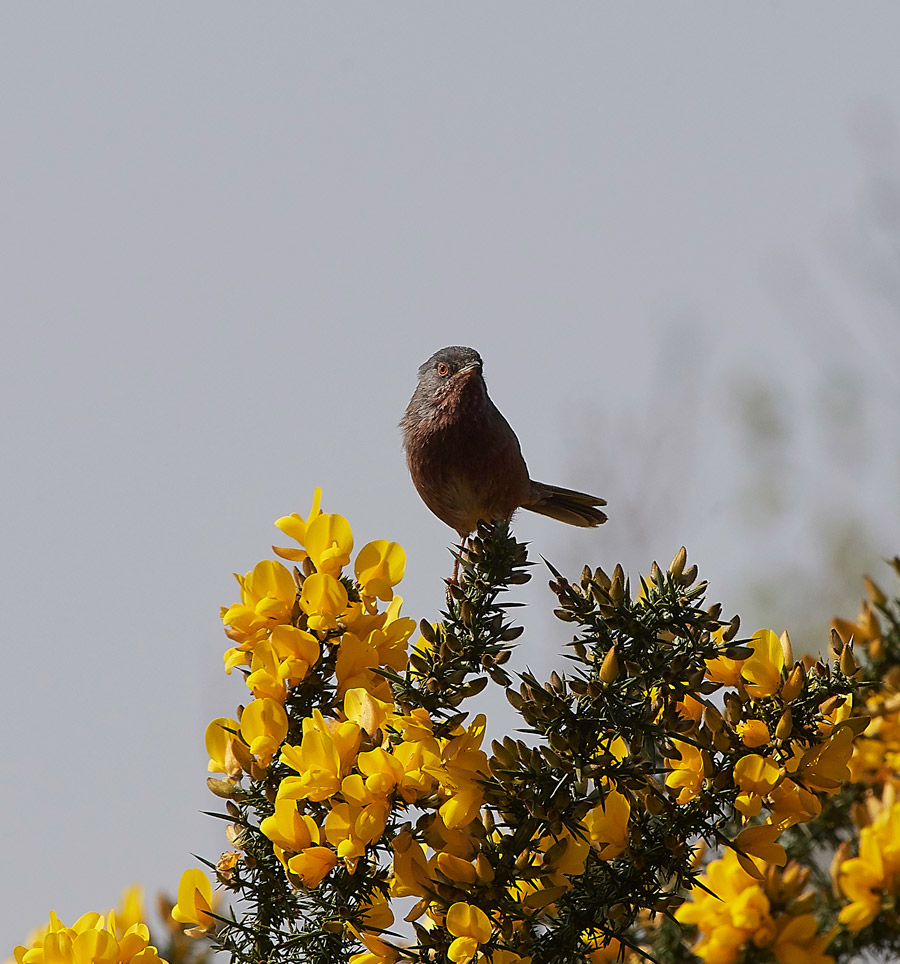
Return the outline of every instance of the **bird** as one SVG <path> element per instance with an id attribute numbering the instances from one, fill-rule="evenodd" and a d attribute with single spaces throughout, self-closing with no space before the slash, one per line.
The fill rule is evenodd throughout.
<path id="1" fill-rule="evenodd" d="M 416 490 L 430 511 L 459 535 L 461 545 L 481 522 L 509 522 L 517 509 L 523 508 L 578 527 L 595 527 L 607 521 L 604 499 L 585 493 L 531 480 L 516 434 L 488 395 L 480 353 L 470 347 L 448 346 L 434 353 L 418 370 L 418 383 L 400 424 L 407 465 Z"/>

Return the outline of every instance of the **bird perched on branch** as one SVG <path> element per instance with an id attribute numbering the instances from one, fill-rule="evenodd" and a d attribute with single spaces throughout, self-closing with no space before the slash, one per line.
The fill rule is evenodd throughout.
<path id="1" fill-rule="evenodd" d="M 594 528 L 608 518 L 599 507 L 607 504 L 602 498 L 531 480 L 516 434 L 488 396 L 480 354 L 470 347 L 452 346 L 437 351 L 418 369 L 418 383 L 401 422 L 405 453 L 412 480 L 422 500 L 435 515 L 458 533 L 462 541 L 477 528 L 478 522 L 508 521 L 519 507 L 577 526 Z"/>

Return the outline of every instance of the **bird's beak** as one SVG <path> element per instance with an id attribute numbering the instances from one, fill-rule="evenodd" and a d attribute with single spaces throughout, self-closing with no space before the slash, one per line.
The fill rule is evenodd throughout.
<path id="1" fill-rule="evenodd" d="M 472 374 L 477 372 L 480 373 L 482 365 L 477 362 L 473 362 L 460 369 L 457 373 L 457 377 L 468 377 Z"/>

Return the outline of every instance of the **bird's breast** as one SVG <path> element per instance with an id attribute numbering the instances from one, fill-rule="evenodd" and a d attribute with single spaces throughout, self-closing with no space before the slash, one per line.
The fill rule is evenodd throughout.
<path id="1" fill-rule="evenodd" d="M 422 499 L 435 515 L 462 534 L 473 531 L 479 521 L 508 520 L 516 509 L 528 500 L 530 488 L 528 473 L 515 436 L 503 417 L 488 400 L 467 399 L 464 394 L 451 405 L 445 405 L 406 429 L 406 453 L 412 478 Z"/>

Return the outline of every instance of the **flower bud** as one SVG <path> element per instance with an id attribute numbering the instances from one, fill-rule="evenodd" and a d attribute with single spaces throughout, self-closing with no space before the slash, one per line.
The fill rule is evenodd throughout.
<path id="1" fill-rule="evenodd" d="M 619 670 L 619 665 L 617 656 L 615 646 L 611 646 L 604 659 L 600 669 L 599 677 L 603 683 L 609 684 L 615 681 L 618 676 Z"/>
<path id="2" fill-rule="evenodd" d="M 849 677 L 853 677 L 859 673 L 860 668 L 853 655 L 852 645 L 847 645 L 842 652 L 840 659 L 840 668 L 842 673 Z"/>
<path id="3" fill-rule="evenodd" d="M 218 797 L 226 799 L 233 797 L 237 789 L 235 785 L 229 781 L 208 777 L 207 784 L 209 790 Z"/>
<path id="4" fill-rule="evenodd" d="M 791 735 L 793 728 L 791 709 L 788 707 L 781 716 L 775 730 L 776 739 L 783 740 L 787 740 Z"/>
<path id="5" fill-rule="evenodd" d="M 843 650 L 844 645 L 843 641 L 838 633 L 835 629 L 832 628 L 830 638 L 830 646 L 835 657 L 840 657 Z"/>
<path id="6" fill-rule="evenodd" d="M 687 560 L 687 553 L 686 548 L 682 546 L 676 554 L 669 566 L 669 574 L 677 579 L 683 573 Z"/>
<path id="7" fill-rule="evenodd" d="M 781 698 L 784 703 L 789 703 L 796 699 L 804 687 L 806 676 L 804 667 L 802 663 L 796 663 L 788 676 L 781 689 Z"/>
<path id="8" fill-rule="evenodd" d="M 788 633 L 785 629 L 781 635 L 780 640 L 784 657 L 784 665 L 789 666 L 794 664 L 794 658 Z"/>

